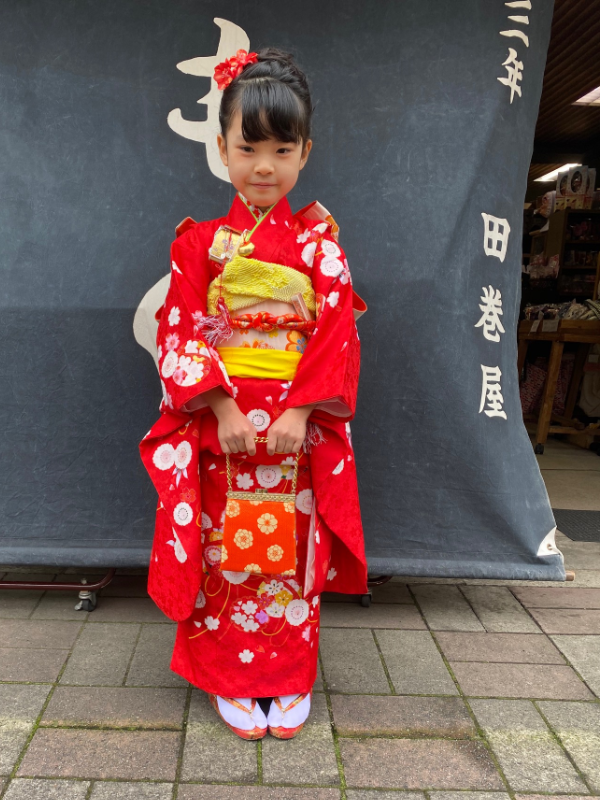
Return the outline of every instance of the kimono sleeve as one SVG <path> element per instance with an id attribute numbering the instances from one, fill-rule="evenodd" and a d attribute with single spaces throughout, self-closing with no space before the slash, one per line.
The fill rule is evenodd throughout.
<path id="1" fill-rule="evenodd" d="M 317 325 L 301 359 L 296 376 L 289 391 L 287 407 L 315 404 L 318 409 L 348 420 L 354 416 L 360 365 L 360 346 L 353 313 L 353 289 L 347 262 L 343 252 L 332 236 L 325 234 L 317 243 L 313 264 L 312 281 L 317 303 Z"/>
<path id="2" fill-rule="evenodd" d="M 160 319 L 157 336 L 159 372 L 163 389 L 163 410 L 171 409 L 180 412 L 190 412 L 206 406 L 206 402 L 201 398 L 204 392 L 219 386 L 232 396 L 232 388 L 224 366 L 216 350 L 208 345 L 199 330 L 199 322 L 206 313 L 209 272 L 201 237 L 193 230 L 174 241 L 171 250 L 171 275 L 169 288 Z"/>

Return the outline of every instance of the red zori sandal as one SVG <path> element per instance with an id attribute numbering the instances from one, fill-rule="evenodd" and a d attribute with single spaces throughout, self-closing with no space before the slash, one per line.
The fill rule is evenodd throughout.
<path id="1" fill-rule="evenodd" d="M 311 691 L 309 693 L 276 697 L 272 701 L 267 718 L 269 734 L 280 739 L 290 739 L 296 736 L 303 727 L 309 714 L 311 705 Z"/>
<path id="2" fill-rule="evenodd" d="M 227 726 L 231 730 L 239 737 L 248 740 L 255 740 L 263 738 L 267 732 L 267 718 L 255 698 L 226 698 L 209 693 L 208 697 L 216 712 Z"/>

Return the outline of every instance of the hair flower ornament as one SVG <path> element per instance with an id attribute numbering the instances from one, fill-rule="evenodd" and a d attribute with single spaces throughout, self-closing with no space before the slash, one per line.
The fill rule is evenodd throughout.
<path id="1" fill-rule="evenodd" d="M 253 63 L 257 63 L 258 59 L 258 54 L 254 52 L 250 53 L 243 49 L 239 49 L 233 57 L 226 59 L 215 67 L 214 74 L 214 78 L 220 91 L 222 91 L 229 86 L 234 79 L 243 71 L 246 66 Z"/>

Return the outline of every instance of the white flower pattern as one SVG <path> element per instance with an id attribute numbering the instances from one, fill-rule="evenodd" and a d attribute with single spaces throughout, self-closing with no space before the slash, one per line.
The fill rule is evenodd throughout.
<path id="1" fill-rule="evenodd" d="M 251 663 L 254 657 L 254 653 L 247 649 L 246 649 L 241 652 L 238 655 L 241 662 L 247 664 Z"/>
<path id="2" fill-rule="evenodd" d="M 168 321 L 169 325 L 172 326 L 178 325 L 180 321 L 180 310 L 177 306 L 173 306 L 169 312 Z"/>
<path id="3" fill-rule="evenodd" d="M 261 409 L 253 409 L 246 415 L 259 433 L 265 430 L 269 427 L 271 420 L 270 415 L 265 411 Z"/>
<path id="4" fill-rule="evenodd" d="M 309 514 L 312 512 L 312 508 L 313 494 L 311 489 L 304 489 L 297 494 L 296 501 L 296 508 L 300 511 L 305 514 Z"/>
<path id="5" fill-rule="evenodd" d="M 302 251 L 301 257 L 304 262 L 308 267 L 312 267 L 317 244 L 316 242 L 310 242 L 306 244 Z"/>
<path id="6" fill-rule="evenodd" d="M 282 478 L 282 471 L 280 466 L 276 465 L 260 465 L 256 467 L 256 477 L 258 484 L 264 488 L 273 488 L 281 482 Z"/>
<path id="7" fill-rule="evenodd" d="M 191 506 L 186 502 L 180 502 L 175 507 L 173 514 L 174 519 L 176 523 L 182 526 L 187 526 L 193 519 L 193 511 Z"/>

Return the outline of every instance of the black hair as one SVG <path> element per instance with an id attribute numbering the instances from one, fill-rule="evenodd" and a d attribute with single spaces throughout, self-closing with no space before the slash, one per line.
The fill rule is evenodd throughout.
<path id="1" fill-rule="evenodd" d="M 246 67 L 223 92 L 219 114 L 220 123 L 223 136 L 227 133 L 233 116 L 240 109 L 242 114 L 242 134 L 247 142 L 265 141 L 270 138 L 283 142 L 305 143 L 310 137 L 311 119 L 313 110 L 307 78 L 294 61 L 291 55 L 274 48 L 265 48 L 258 53 L 258 61 Z"/>

